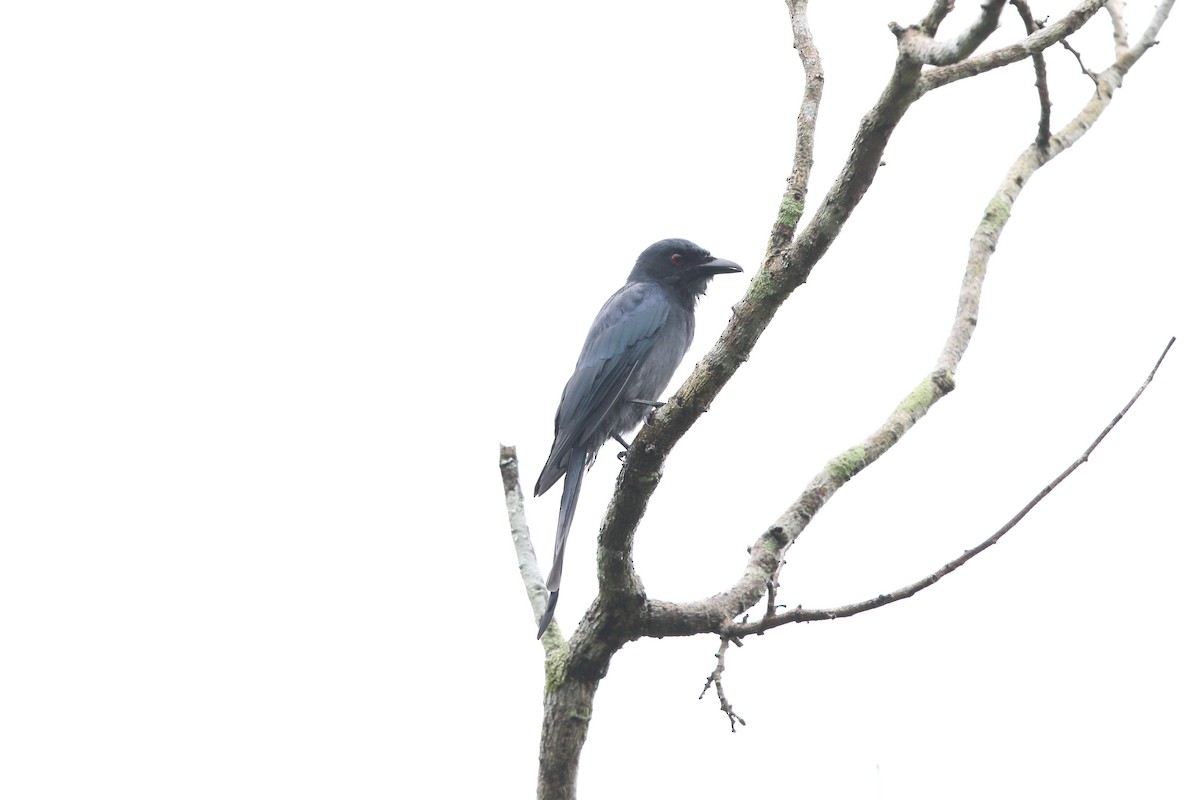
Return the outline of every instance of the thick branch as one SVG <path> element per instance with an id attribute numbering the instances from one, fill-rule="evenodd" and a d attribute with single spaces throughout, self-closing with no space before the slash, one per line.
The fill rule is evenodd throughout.
<path id="1" fill-rule="evenodd" d="M 840 175 L 793 246 L 768 259 L 752 280 L 745 297 L 734 306 L 732 319 L 711 351 L 706 355 L 674 397 L 656 413 L 652 424 L 645 425 L 633 442 L 602 526 L 598 551 L 603 601 L 616 601 L 621 593 L 638 584 L 632 570 L 630 554 L 634 532 L 658 483 L 665 458 L 684 433 L 694 424 L 748 355 L 782 303 L 801 284 L 841 230 L 845 222 L 871 184 L 892 131 L 917 95 L 915 91 L 921 65 L 900 57 L 880 99 L 862 121 L 848 157 Z"/>
<path id="2" fill-rule="evenodd" d="M 614 648 L 601 651 L 598 663 L 575 657 L 571 667 L 572 655 L 555 622 L 541 638 L 545 654 L 546 687 L 541 740 L 538 797 L 542 800 L 569 800 L 574 797 L 579 758 L 588 730 L 595 693 Z M 500 467 L 511 531 L 519 568 L 535 621 L 539 620 L 545 609 L 546 593 L 544 581 L 537 564 L 524 510 L 523 494 L 520 487 L 517 457 L 515 447 L 500 445 Z M 565 679 L 569 669 L 572 679 Z"/>
<path id="3" fill-rule="evenodd" d="M 1078 458 L 1028 502 L 1024 507 L 993 534 L 978 545 L 965 551 L 961 556 L 947 563 L 931 574 L 909 585 L 865 601 L 828 609 L 804 609 L 798 607 L 751 622 L 743 623 L 731 623 L 723 627 L 720 632 L 723 637 L 742 637 L 791 623 L 814 621 L 847 617 L 905 599 L 932 585 L 996 543 L 1025 517 L 1031 510 L 1079 467 L 1087 461 L 1092 453 L 1128 412 L 1146 389 L 1175 341 L 1172 336 L 1147 377 L 1128 402 Z"/>
<path id="4" fill-rule="evenodd" d="M 981 7 L 980 16 L 953 41 L 936 42 L 931 31 L 924 25 L 904 28 L 893 22 L 889 27 L 897 39 L 900 50 L 904 57 L 917 63 L 940 66 L 956 63 L 972 53 L 996 30 L 1005 0 L 987 0 Z M 940 4 L 926 19 L 940 21 L 948 9 L 945 4 Z M 935 12 L 941 12 L 939 16 L 935 16 Z"/>
<path id="5" fill-rule="evenodd" d="M 843 170 L 791 248 L 767 259 L 753 279 L 745 297 L 734 307 L 732 317 L 721 337 L 670 402 L 656 413 L 654 424 L 645 426 L 634 441 L 601 529 L 599 553 L 601 574 L 612 579 L 600 582 L 620 593 L 641 590 L 632 569 L 631 552 L 633 534 L 661 477 L 662 464 L 675 444 L 694 423 L 745 360 L 781 304 L 802 283 L 842 229 L 845 222 L 872 183 L 892 132 L 905 112 L 921 93 L 921 64 L 910 59 L 902 52 L 879 100 L 861 122 Z M 1077 10 L 1067 18 L 1025 40 L 1038 50 L 1058 40 L 1046 35 L 1046 41 L 1036 38 L 1061 29 L 1061 37 L 1077 29 L 1088 17 Z M 1100 0 L 1090 0 L 1081 7 L 1093 14 L 1100 8 Z M 936 3 L 927 20 L 939 21 L 941 4 Z M 796 10 L 805 11 L 804 3 L 796 3 Z"/>

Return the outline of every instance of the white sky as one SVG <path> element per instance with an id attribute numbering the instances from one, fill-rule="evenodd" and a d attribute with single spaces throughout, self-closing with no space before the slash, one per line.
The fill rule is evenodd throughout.
<path id="1" fill-rule="evenodd" d="M 529 485 L 549 447 L 554 409 L 591 317 L 650 241 L 678 235 L 755 268 L 788 171 L 801 78 L 783 3 L 652 3 L 121 3 L 11 4 L 0 31 L 0 674 L 0 795 L 13 798 L 532 797 L 536 773 L 543 661 L 509 541 L 496 461 L 498 443 L 517 444 Z M 991 264 L 979 329 L 953 392 L 894 450 L 840 492 L 792 550 L 782 601 L 815 607 L 854 601 L 909 583 L 986 537 L 1082 451 L 1137 388 L 1171 334 L 1180 338 L 1154 384 L 1090 461 L 997 547 L 919 597 L 855 619 L 775 631 L 730 654 L 725 688 L 748 726 L 732 736 L 713 696 L 697 702 L 717 640 L 637 641 L 618 654 L 601 689 L 580 774 L 580 797 L 954 798 L 1197 795 L 1196 407 L 1200 406 L 1191 70 L 1196 44 L 1194 6 L 1182 3 L 1097 128 L 1031 182 Z M 949 329 L 969 234 L 1008 164 L 1033 136 L 1038 109 L 1027 63 L 931 94 L 900 125 L 869 197 L 717 402 L 675 452 L 637 540 L 636 563 L 653 596 L 687 601 L 725 589 L 742 570 L 746 547 L 831 456 L 869 434 L 931 367 Z M 887 22 L 919 19 L 923 2 L 814 3 L 811 19 L 827 72 L 811 204 L 818 202 L 895 58 Z M 571 626 L 594 595 L 593 536 L 619 464 L 607 448 L 585 482 L 557 616 Z M 696 344 L 676 382 L 715 338 L 749 277 L 719 277 L 700 306 Z M 1057 125 L 1091 92 L 1070 55 L 1050 53 Z M 549 553 L 558 491 L 528 506 L 538 548 Z M 1073 39 L 1097 69 L 1111 60 L 1106 30 Z M 1019 36 L 1011 8 L 996 43 Z M 1066 2 L 1036 5 L 1037 16 L 1058 16 Z"/>

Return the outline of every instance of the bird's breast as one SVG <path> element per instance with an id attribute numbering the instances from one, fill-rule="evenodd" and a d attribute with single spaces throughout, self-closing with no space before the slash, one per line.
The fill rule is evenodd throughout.
<path id="1" fill-rule="evenodd" d="M 633 372 L 623 394 L 627 401 L 637 400 L 656 401 L 660 399 L 682 361 L 693 339 L 695 325 L 694 316 L 685 309 L 673 307 L 655 341 Z M 622 435 L 630 431 L 644 419 L 649 407 L 630 402 L 624 402 L 616 428 Z"/>

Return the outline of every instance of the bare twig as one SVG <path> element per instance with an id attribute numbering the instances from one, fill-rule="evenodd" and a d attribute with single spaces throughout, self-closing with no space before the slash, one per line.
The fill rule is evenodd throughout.
<path id="1" fill-rule="evenodd" d="M 781 585 L 780 581 L 780 577 L 782 570 L 787 561 L 780 556 L 778 563 L 767 584 L 767 599 L 766 608 L 764 612 L 765 616 L 772 616 L 776 613 L 778 593 Z"/>
<path id="2" fill-rule="evenodd" d="M 996 543 L 1080 466 L 1086 462 L 1097 447 L 1129 411 L 1151 382 L 1175 340 L 1172 336 L 1147 377 L 1128 402 L 1076 460 L 1040 491 L 1019 511 L 987 539 L 922 579 L 893 591 L 865 601 L 828 609 L 805 609 L 797 608 L 752 622 L 729 623 L 720 631 L 723 636 L 743 637 L 794 622 L 806 622 L 847 617 L 905 599 L 932 585 Z"/>
<path id="3" fill-rule="evenodd" d="M 1098 85 L 1099 82 L 1096 73 L 1088 69 L 1084 63 L 1082 55 L 1064 38 L 1061 43 L 1064 48 L 1069 52 L 1074 55 L 1080 67 L 1083 74 L 1091 79 L 1093 83 Z"/>
<path id="4" fill-rule="evenodd" d="M 727 699 L 723 688 L 722 677 L 725 667 L 725 657 L 730 641 L 730 637 L 722 637 L 719 649 L 715 656 L 717 660 L 717 665 L 707 679 L 698 699 L 702 699 L 710 687 L 715 686 L 720 704 L 721 711 L 725 713 L 729 720 L 732 732 L 736 733 L 736 724 L 746 725 L 745 720 L 736 714 Z"/>
<path id="5" fill-rule="evenodd" d="M 792 242 L 799 219 L 803 216 L 814 157 L 816 123 L 824 85 L 824 74 L 819 52 L 814 41 L 807 17 L 808 0 L 788 0 L 788 7 L 791 14 L 794 46 L 798 53 L 805 73 L 805 86 L 797 121 L 796 138 L 792 171 L 774 223 L 771 229 L 765 261 L 782 259 L 784 250 Z"/>
<path id="6" fill-rule="evenodd" d="M 531 606 L 535 625 L 545 611 L 547 592 L 543 577 L 538 566 L 525 512 L 523 495 L 519 482 L 519 472 L 516 448 L 512 446 L 500 445 L 500 458 L 499 463 L 503 484 L 512 540 L 516 553 L 519 571 Z M 552 647 L 562 647 L 563 639 L 556 623 L 552 622 L 552 626 L 542 637 L 544 647 L 548 653 Z"/>
<path id="7" fill-rule="evenodd" d="M 1039 149 L 1044 150 L 1049 146 L 1051 115 L 1051 103 L 1049 95 L 1046 65 L 1043 53 L 1039 51 L 1033 54 L 1032 58 L 1035 74 L 1035 85 L 1038 91 L 1039 103 L 1041 111 L 1035 143 Z M 1027 2 L 1023 0 L 1010 0 L 1011 4 L 1016 7 L 1025 25 L 1027 34 L 1032 34 L 1045 24 L 1035 20 Z"/>

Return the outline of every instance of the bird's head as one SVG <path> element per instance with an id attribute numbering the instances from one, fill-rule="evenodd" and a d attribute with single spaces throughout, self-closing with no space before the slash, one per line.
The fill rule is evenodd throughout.
<path id="1" fill-rule="evenodd" d="M 706 250 L 686 239 L 664 239 L 649 246 L 639 256 L 629 277 L 630 281 L 654 281 L 669 286 L 679 287 L 688 293 L 697 296 L 703 293 L 710 279 L 717 274 L 743 272 L 742 268 L 734 262 L 714 257 Z"/>

